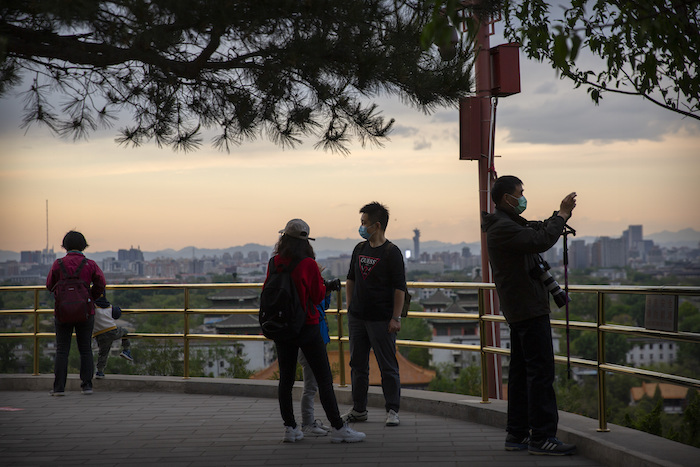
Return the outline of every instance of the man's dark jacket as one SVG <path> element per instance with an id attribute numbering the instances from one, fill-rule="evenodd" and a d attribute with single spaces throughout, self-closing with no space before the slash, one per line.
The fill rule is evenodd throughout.
<path id="1" fill-rule="evenodd" d="M 497 209 L 493 214 L 482 212 L 482 230 L 486 233 L 489 258 L 497 291 L 504 316 L 509 323 L 522 321 L 550 313 L 549 294 L 542 281 L 532 276 L 530 272 L 539 262 L 539 253 L 545 252 L 555 244 L 562 233 L 565 220 L 556 214 L 542 222 L 531 222 L 519 216 Z"/>

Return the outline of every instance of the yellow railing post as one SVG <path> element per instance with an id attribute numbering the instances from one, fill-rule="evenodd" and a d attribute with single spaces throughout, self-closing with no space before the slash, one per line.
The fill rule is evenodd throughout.
<path id="1" fill-rule="evenodd" d="M 39 301 L 39 289 L 34 289 L 34 311 L 33 315 L 34 319 L 33 354 L 33 375 L 39 375 L 39 346 L 38 329 L 39 321 L 38 317 Z"/>
<path id="2" fill-rule="evenodd" d="M 478 301 L 479 321 L 480 343 L 481 376 L 481 387 L 482 399 L 481 403 L 490 403 L 489 399 L 488 382 L 487 356 L 484 350 L 484 345 L 486 333 L 486 324 L 483 318 L 485 311 L 485 304 L 484 289 L 478 288 Z"/>
<path id="3" fill-rule="evenodd" d="M 603 292 L 598 292 L 597 317 L 597 366 L 598 388 L 598 411 L 599 427 L 596 431 L 603 432 L 608 432 L 606 417 L 606 376 L 605 372 L 600 365 L 605 363 L 605 336 L 604 332 L 601 328 L 605 323 L 605 315 L 604 304 L 605 296 Z"/>
<path id="4" fill-rule="evenodd" d="M 346 380 L 345 368 L 344 349 L 344 344 L 342 340 L 343 334 L 343 320 L 341 312 L 342 306 L 342 286 L 337 292 L 337 317 L 338 331 L 339 365 L 339 369 L 340 387 L 347 387 Z"/>
<path id="5" fill-rule="evenodd" d="M 184 341 L 183 346 L 183 379 L 189 379 L 189 360 L 190 342 L 188 334 L 189 334 L 189 307 L 190 291 L 189 287 L 185 286 L 184 291 L 184 330 L 183 337 Z"/>

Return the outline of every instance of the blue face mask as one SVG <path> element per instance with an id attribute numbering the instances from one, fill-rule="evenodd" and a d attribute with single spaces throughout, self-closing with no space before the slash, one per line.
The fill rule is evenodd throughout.
<path id="1" fill-rule="evenodd" d="M 523 213 L 526 209 L 527 205 L 527 201 L 525 197 L 521 196 L 522 197 L 517 198 L 518 202 L 518 205 L 513 207 L 515 211 L 518 215 Z"/>
<path id="2" fill-rule="evenodd" d="M 363 226 L 360 226 L 358 230 L 359 234 L 363 239 L 368 240 L 371 236 L 371 235 L 367 230 L 366 226 L 362 225 Z"/>

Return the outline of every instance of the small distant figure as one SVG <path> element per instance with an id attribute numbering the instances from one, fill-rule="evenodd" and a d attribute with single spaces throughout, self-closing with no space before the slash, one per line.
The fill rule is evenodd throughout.
<path id="1" fill-rule="evenodd" d="M 95 302 L 95 319 L 93 331 L 93 336 L 96 340 L 99 348 L 95 379 L 103 379 L 105 376 L 104 372 L 112 345 L 115 340 L 121 339 L 122 350 L 119 356 L 131 362 L 134 360 L 130 351 L 130 341 L 126 337 L 128 334 L 128 330 L 117 325 L 115 320 L 120 318 L 122 313 L 120 307 L 113 305 L 107 300 L 105 291 Z"/>
<path id="2" fill-rule="evenodd" d="M 47 277 L 46 287 L 55 295 L 56 302 L 54 311 L 56 340 L 55 377 L 50 396 L 64 396 L 68 369 L 68 359 L 73 331 L 75 331 L 80 360 L 81 393 L 88 396 L 93 393 L 92 381 L 94 368 L 91 341 L 94 320 L 94 300 L 104 293 L 106 283 L 104 274 L 95 262 L 86 258 L 83 253 L 88 245 L 82 233 L 70 230 L 63 238 L 62 245 L 67 252 L 66 256 L 55 261 Z M 77 286 L 68 291 L 64 291 L 60 284 L 65 284 L 67 280 L 79 282 L 81 286 L 88 289 L 82 305 L 84 309 L 82 317 L 64 316 L 62 305 L 67 299 L 61 295 L 76 292 Z M 76 295 L 72 295 L 71 303 L 75 304 Z"/>
<path id="3" fill-rule="evenodd" d="M 326 425 L 314 417 L 314 400 L 318 390 L 318 385 L 312 369 L 305 357 L 301 349 L 299 349 L 298 356 L 298 360 L 302 367 L 303 373 L 304 386 L 301 401 L 302 423 L 302 431 L 305 436 L 318 437 L 327 436 L 332 428 Z M 323 301 L 316 306 L 319 316 L 319 328 L 323 342 L 327 345 L 330 341 L 328 326 L 325 312 L 330 305 L 331 299 L 330 293 L 340 289 L 340 279 L 325 281 L 326 289 L 326 295 Z"/>

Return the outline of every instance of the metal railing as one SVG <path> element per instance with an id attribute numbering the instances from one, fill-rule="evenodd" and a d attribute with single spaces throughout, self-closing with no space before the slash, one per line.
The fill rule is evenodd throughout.
<path id="1" fill-rule="evenodd" d="M 597 332 L 597 357 L 595 361 L 576 357 L 554 356 L 557 363 L 569 363 L 573 366 L 595 369 L 597 374 L 599 431 L 608 431 L 606 416 L 606 373 L 613 373 L 630 375 L 683 386 L 700 390 L 700 380 L 692 378 L 631 367 L 607 362 L 605 351 L 605 334 L 616 333 L 640 337 L 700 344 L 700 333 L 657 331 L 638 327 L 607 324 L 605 317 L 605 299 L 607 295 L 630 294 L 670 295 L 700 297 L 700 287 L 594 286 L 569 286 L 569 292 L 595 294 L 597 298 L 596 322 L 580 322 L 557 320 L 551 320 L 552 327 Z M 146 308 L 122 309 L 127 314 L 161 313 L 166 314 L 182 314 L 184 318 L 183 333 L 155 333 L 129 332 L 129 338 L 144 339 L 177 339 L 183 341 L 183 377 L 189 379 L 190 343 L 195 340 L 230 341 L 250 340 L 263 341 L 267 339 L 261 335 L 229 334 L 198 334 L 190 332 L 190 319 L 197 314 L 257 314 L 258 309 L 208 308 L 190 308 L 190 295 L 193 290 L 250 289 L 261 289 L 262 283 L 247 283 L 217 284 L 149 284 L 108 286 L 108 290 L 183 290 L 183 308 Z M 483 403 L 489 403 L 488 388 L 487 355 L 509 356 L 511 352 L 507 348 L 485 345 L 488 323 L 506 324 L 503 316 L 487 314 L 485 308 L 485 293 L 495 293 L 494 284 L 466 282 L 408 282 L 409 289 L 444 289 L 477 290 L 479 313 L 454 313 L 409 311 L 408 317 L 436 320 L 473 320 L 479 323 L 479 345 L 473 345 L 397 339 L 397 345 L 434 349 L 445 349 L 458 351 L 479 352 L 481 359 L 481 390 Z M 55 337 L 54 332 L 39 332 L 39 316 L 53 313 L 52 309 L 40 308 L 40 293 L 47 293 L 43 286 L 0 286 L 0 292 L 33 292 L 33 307 L 23 309 L 0 309 L 0 316 L 32 314 L 34 331 L 30 332 L 0 332 L 0 339 L 33 338 L 33 375 L 39 375 L 40 339 Z M 339 350 L 340 383 L 343 387 L 346 383 L 344 352 L 348 340 L 343 327 L 346 310 L 342 308 L 342 291 L 338 291 L 336 297 L 337 308 L 328 310 L 327 315 L 335 315 L 338 326 L 337 335 L 331 336 L 331 342 L 338 342 Z"/>

